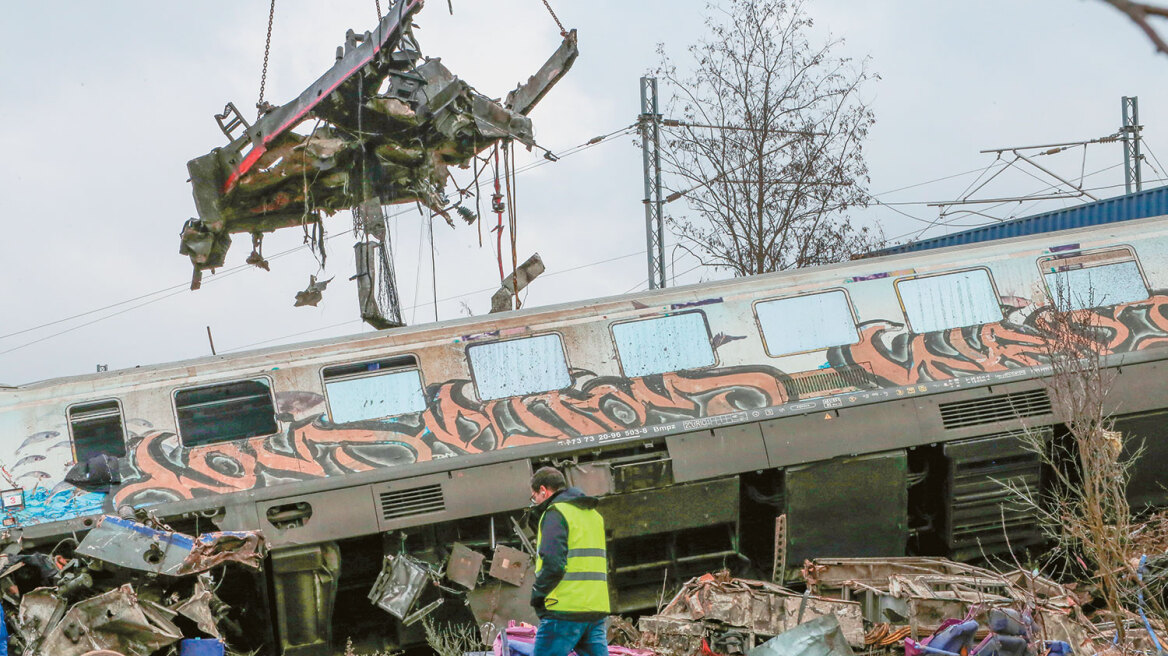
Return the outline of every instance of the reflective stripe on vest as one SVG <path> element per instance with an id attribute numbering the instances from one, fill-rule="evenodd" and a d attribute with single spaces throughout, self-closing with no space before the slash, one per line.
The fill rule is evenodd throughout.
<path id="1" fill-rule="evenodd" d="M 550 505 L 562 514 L 568 526 L 568 550 L 564 577 L 548 595 L 544 605 L 548 610 L 560 612 L 610 612 L 609 595 L 607 583 L 607 566 L 604 521 L 600 513 L 593 509 L 583 509 L 566 501 Z M 537 556 L 536 575 L 542 568 L 542 558 Z M 537 544 L 542 545 L 542 516 Z"/>

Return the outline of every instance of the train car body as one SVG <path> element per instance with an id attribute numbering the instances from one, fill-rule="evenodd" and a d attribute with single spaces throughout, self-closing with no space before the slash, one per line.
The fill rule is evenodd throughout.
<path id="1" fill-rule="evenodd" d="M 1016 440 L 1020 430 L 1059 431 L 1062 421 L 1042 379 L 1050 370 L 1045 312 L 1057 306 L 1096 326 L 1102 362 L 1116 373 L 1109 403 L 1121 429 L 1144 439 L 1149 462 L 1168 452 L 1163 433 L 1168 389 L 1162 382 L 1168 343 L 1168 218 L 1161 217 L 973 245 L 410 327 L 317 342 L 0 388 L 0 461 L 4 465 L 3 524 L 33 546 L 87 530 L 99 513 L 146 507 L 175 522 L 264 532 L 272 549 L 259 589 L 275 626 L 266 639 L 286 654 L 328 653 L 335 609 L 359 608 L 385 553 L 405 551 L 441 563 L 455 541 L 485 550 L 521 541 L 506 518 L 527 507 L 532 467 L 551 461 L 565 468 L 571 482 L 601 496 L 608 524 L 614 610 L 626 612 L 654 606 L 663 580 L 733 564 L 770 574 L 779 555 L 795 566 L 805 557 L 937 554 L 968 558 L 1039 539 L 1031 514 L 1001 508 L 1008 493 L 992 480 L 1006 477 L 1041 486 L 1042 464 Z M 1130 492 L 1135 506 L 1164 504 L 1164 479 L 1153 466 L 1137 467 Z M 116 458 L 116 474 L 96 486 L 82 482 L 105 457 Z M 389 642 L 409 641 L 409 629 L 393 623 Z"/>

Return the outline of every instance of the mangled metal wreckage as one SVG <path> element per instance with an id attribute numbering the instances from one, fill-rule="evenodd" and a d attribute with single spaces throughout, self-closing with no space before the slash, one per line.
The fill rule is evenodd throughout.
<path id="1" fill-rule="evenodd" d="M 142 522 L 118 516 L 100 517 L 81 541 L 63 540 L 51 554 L 22 550 L 21 540 L 6 539 L 0 559 L 3 619 L 0 623 L 8 628 L 7 652 L 27 656 L 79 656 L 96 653 L 146 656 L 181 641 L 243 642 L 246 603 L 227 604 L 217 593 L 226 576 L 239 575 L 233 568 L 241 565 L 258 574 L 267 550 L 261 532 L 237 531 L 206 533 L 193 537 L 174 531 L 151 514 L 141 513 Z"/>
<path id="2" fill-rule="evenodd" d="M 476 154 L 502 140 L 513 140 L 529 147 L 536 145 L 528 113 L 570 67 L 577 56 L 576 31 L 566 32 L 562 44 L 536 74 L 508 94 L 501 103 L 484 96 L 449 71 L 438 58 L 423 58 L 411 30 L 411 20 L 423 5 L 422 0 L 398 0 L 370 33 L 348 33 L 334 66 L 293 100 L 279 107 L 263 107 L 261 117 L 250 125 L 231 103 L 215 118 L 231 142 L 187 163 L 198 216 L 186 222 L 182 229 L 180 252 L 189 256 L 195 268 L 193 286 L 197 288 L 202 271 L 223 266 L 232 234 L 249 233 L 257 243 L 261 234 L 279 229 L 318 223 L 322 217 L 344 209 L 415 202 L 447 217 L 460 204 L 461 196 L 451 199 L 445 193 L 450 167 L 466 167 Z M 292 130 L 314 119 L 313 128 L 303 135 Z M 383 226 L 371 225 L 364 228 L 375 235 Z M 263 267 L 261 255 L 248 260 Z M 474 214 L 462 212 L 463 217 L 473 220 Z"/>

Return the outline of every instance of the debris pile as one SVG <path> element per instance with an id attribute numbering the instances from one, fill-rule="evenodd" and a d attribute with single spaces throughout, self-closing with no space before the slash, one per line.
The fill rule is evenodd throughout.
<path id="1" fill-rule="evenodd" d="M 9 629 L 9 651 L 27 656 L 80 656 L 100 649 L 130 656 L 146 656 L 184 639 L 229 642 L 240 635 L 239 612 L 222 601 L 216 594 L 229 562 L 258 570 L 265 555 L 265 541 L 259 532 L 213 532 L 194 537 L 175 532 L 152 516 L 142 515 L 145 522 L 105 515 L 78 544 L 66 539 L 50 555 L 36 552 L 22 553 L 20 540 L 9 541 L 0 555 L 0 586 L 5 627 Z"/>
<path id="2" fill-rule="evenodd" d="M 797 593 L 768 582 L 733 578 L 725 570 L 715 575 L 706 574 L 689 581 L 658 614 L 639 618 L 640 646 L 666 656 L 681 656 L 712 651 L 719 654 L 742 654 L 754 647 L 760 639 L 779 635 L 808 621 L 825 616 L 835 616 L 845 637 L 852 644 L 863 645 L 864 630 L 860 604 L 856 602 Z"/>

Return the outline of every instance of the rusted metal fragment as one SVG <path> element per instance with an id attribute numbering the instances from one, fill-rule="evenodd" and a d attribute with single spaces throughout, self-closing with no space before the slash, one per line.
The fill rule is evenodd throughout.
<path id="1" fill-rule="evenodd" d="M 79 656 L 93 650 L 108 649 L 130 656 L 146 656 L 181 639 L 181 632 L 170 620 L 164 610 L 154 604 L 140 603 L 130 583 L 118 588 L 75 604 L 64 616 L 60 622 L 49 630 L 41 647 L 42 653 L 58 656 Z"/>
<path id="2" fill-rule="evenodd" d="M 383 204 L 418 202 L 445 216 L 452 207 L 444 192 L 451 166 L 466 166 L 474 155 L 502 139 L 513 139 L 528 145 L 535 144 L 528 112 L 565 73 L 577 54 L 573 32 L 534 77 L 511 94 L 510 105 L 503 105 L 475 91 L 446 68 L 438 58 L 421 59 L 409 27 L 414 14 L 422 8 L 422 0 L 398 0 L 372 32 L 347 37 L 345 53 L 330 70 L 291 102 L 273 109 L 249 126 L 242 119 L 224 130 L 232 142 L 188 163 L 198 217 L 185 223 L 179 252 L 189 256 L 197 272 L 223 265 L 231 234 L 264 232 L 320 221 L 320 216 L 374 201 Z M 298 134 L 291 131 L 311 117 L 319 121 L 309 134 Z M 233 138 L 240 125 L 247 127 L 243 135 Z"/>
<path id="3" fill-rule="evenodd" d="M 508 94 L 504 103 L 506 107 L 521 114 L 526 114 L 568 71 L 578 56 L 577 37 L 576 30 L 571 30 L 557 50 L 529 80 Z"/>
<path id="4" fill-rule="evenodd" d="M 204 533 L 195 538 L 190 552 L 176 573 L 181 576 L 207 571 L 228 562 L 235 562 L 259 570 L 266 552 L 264 536 L 260 531 L 225 531 Z"/>

